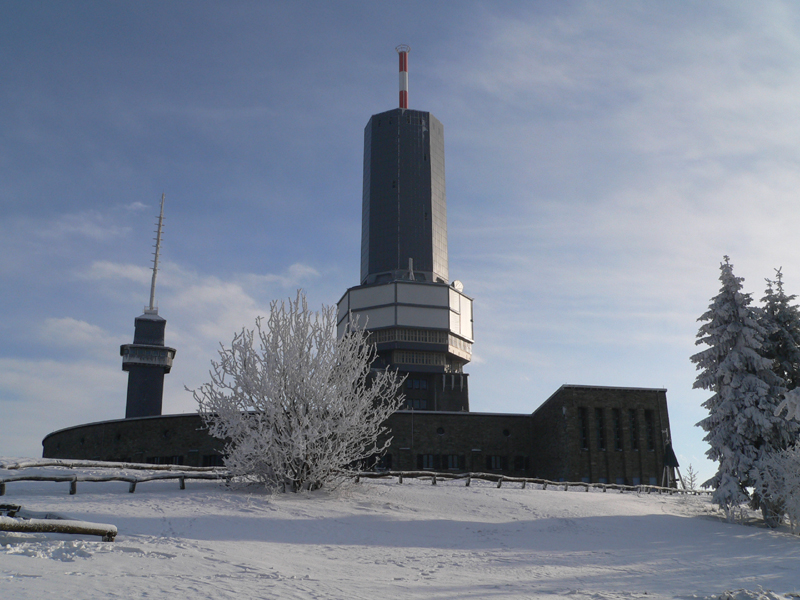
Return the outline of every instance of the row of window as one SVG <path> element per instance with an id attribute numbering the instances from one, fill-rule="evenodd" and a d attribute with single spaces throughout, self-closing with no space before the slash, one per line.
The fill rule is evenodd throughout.
<path id="1" fill-rule="evenodd" d="M 446 331 L 422 329 L 395 328 L 391 329 L 380 330 L 372 332 L 370 338 L 374 343 L 405 342 L 440 344 L 445 344 L 466 352 L 471 352 L 472 344 Z"/>
<path id="2" fill-rule="evenodd" d="M 371 335 L 371 341 L 377 343 L 396 342 L 410 342 L 427 343 L 444 344 L 448 343 L 448 332 L 439 330 L 398 328 L 374 331 Z"/>
<path id="3" fill-rule="evenodd" d="M 396 364 L 426 365 L 445 366 L 447 365 L 446 355 L 443 353 L 425 352 L 415 351 L 397 350 L 392 353 L 392 362 Z"/>
<path id="4" fill-rule="evenodd" d="M 596 448 L 602 451 L 607 450 L 607 440 L 606 413 L 608 409 L 597 406 L 594 410 L 594 425 Z M 627 409 L 629 449 L 635 451 L 640 450 L 640 431 L 638 413 L 637 409 Z M 623 411 L 619 408 L 612 408 L 611 413 L 614 450 L 624 451 Z M 591 444 L 590 429 L 589 409 L 585 407 L 579 407 L 581 449 L 588 450 Z M 654 410 L 646 409 L 644 413 L 645 437 L 648 451 L 654 451 L 656 444 L 655 419 Z"/>
<path id="5" fill-rule="evenodd" d="M 123 356 L 143 360 L 150 360 L 155 361 L 167 358 L 168 354 L 168 350 L 161 350 L 142 348 L 135 348 L 127 346 L 123 350 Z"/>
<path id="6" fill-rule="evenodd" d="M 146 464 L 161 465 L 184 465 L 184 455 L 174 455 L 172 456 L 160 456 L 148 457 L 144 460 Z M 224 466 L 223 457 L 221 454 L 202 455 L 202 467 L 220 467 Z"/>
<path id="7" fill-rule="evenodd" d="M 420 470 L 466 470 L 466 460 L 464 455 L 458 454 L 448 454 L 444 455 L 432 454 L 417 454 L 417 468 Z M 485 467 L 487 471 L 509 471 L 509 457 L 500 455 L 487 455 L 485 458 Z M 529 465 L 529 461 L 527 457 L 523 456 L 514 456 L 513 463 L 513 471 L 523 471 L 527 469 Z"/>
<path id="8" fill-rule="evenodd" d="M 415 389 L 428 390 L 428 381 L 424 379 L 416 379 L 406 378 L 406 388 L 410 390 Z"/>

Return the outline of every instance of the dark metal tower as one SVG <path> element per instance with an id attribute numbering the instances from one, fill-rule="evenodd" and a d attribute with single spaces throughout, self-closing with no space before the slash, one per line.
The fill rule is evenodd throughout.
<path id="1" fill-rule="evenodd" d="M 133 343 L 120 346 L 120 353 L 123 358 L 122 369 L 129 373 L 127 393 L 126 418 L 162 415 L 163 384 L 164 375 L 170 372 L 176 349 L 165 346 L 165 334 L 166 320 L 158 315 L 158 309 L 155 305 L 155 289 L 163 223 L 163 211 L 165 196 L 162 195 L 161 206 L 156 237 L 149 306 L 144 308 L 144 313 L 135 319 L 135 330 Z"/>

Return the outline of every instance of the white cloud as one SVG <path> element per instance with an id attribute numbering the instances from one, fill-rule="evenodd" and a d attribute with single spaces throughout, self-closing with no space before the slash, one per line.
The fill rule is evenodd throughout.
<path id="1" fill-rule="evenodd" d="M 108 217 L 98 211 L 91 210 L 78 213 L 62 215 L 58 218 L 43 225 L 37 232 L 40 237 L 59 239 L 71 236 L 78 236 L 87 238 L 97 241 L 106 241 L 126 235 L 131 228 L 117 225 Z"/>
<path id="2" fill-rule="evenodd" d="M 100 327 L 87 322 L 68 317 L 64 318 L 46 318 L 39 331 L 41 341 L 48 346 L 54 346 L 62 348 L 70 348 L 75 350 L 95 352 L 102 354 L 107 354 L 109 348 L 115 348 L 126 341 L 123 337 L 111 335 Z"/>

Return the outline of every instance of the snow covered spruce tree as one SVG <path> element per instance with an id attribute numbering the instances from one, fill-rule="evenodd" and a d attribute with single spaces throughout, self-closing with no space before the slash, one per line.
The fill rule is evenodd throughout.
<path id="1" fill-rule="evenodd" d="M 294 301 L 272 303 L 265 328 L 261 317 L 257 319 L 255 329 L 244 329 L 234 337 L 230 347 L 221 347 L 218 361 L 212 361 L 211 380 L 193 392 L 200 413 L 212 436 L 225 440 L 224 463 L 234 476 L 285 490 L 315 489 L 337 478 L 341 470 L 382 453 L 388 445 L 383 422 L 398 409 L 404 398 L 396 394 L 402 381 L 395 371 L 370 371 L 376 353 L 364 330 L 356 327 L 337 340 L 335 307 L 323 307 L 319 313 L 309 311 L 304 294 L 299 291 Z"/>
<path id="2" fill-rule="evenodd" d="M 690 357 L 700 372 L 693 387 L 709 390 L 714 394 L 702 405 L 709 410 L 709 416 L 696 424 L 708 433 L 704 439 L 711 445 L 706 456 L 719 463 L 717 474 L 702 485 L 715 488 L 714 500 L 732 519 L 742 504 L 749 500 L 755 508 L 761 508 L 767 522 L 774 522 L 774 508 L 763 475 L 765 461 L 772 455 L 787 447 L 793 440 L 785 420 L 774 415 L 784 389 L 782 380 L 772 371 L 772 361 L 760 354 L 767 333 L 759 323 L 756 310 L 750 306 L 750 295 L 742 292 L 742 278 L 735 277 L 729 258 L 725 255 L 720 276 L 722 286 L 718 295 L 712 299 L 709 310 L 698 319 L 702 324 L 697 335 L 697 345 L 706 344 L 708 348 Z"/>
<path id="3" fill-rule="evenodd" d="M 800 312 L 797 306 L 793 304 L 796 295 L 787 296 L 783 288 L 782 273 L 780 267 L 776 272 L 776 280 L 766 279 L 767 285 L 765 295 L 762 299 L 763 307 L 759 314 L 759 322 L 767 333 L 760 354 L 773 361 L 772 370 L 783 379 L 786 390 L 792 390 L 800 386 Z"/>

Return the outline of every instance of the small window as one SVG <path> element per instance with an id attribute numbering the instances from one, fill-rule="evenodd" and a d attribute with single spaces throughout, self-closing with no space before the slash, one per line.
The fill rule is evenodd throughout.
<path id="1" fill-rule="evenodd" d="M 495 471 L 507 470 L 507 458 L 503 456 L 494 455 L 486 456 L 487 469 Z"/>
<path id="2" fill-rule="evenodd" d="M 456 470 L 463 469 L 464 461 L 464 457 L 459 455 L 446 455 L 446 466 L 448 470 Z"/>
<path id="3" fill-rule="evenodd" d="M 434 454 L 422 454 L 418 456 L 418 468 L 425 470 L 434 470 Z"/>
<path id="4" fill-rule="evenodd" d="M 219 454 L 212 454 L 210 455 L 204 455 L 202 458 L 202 467 L 220 467 L 224 466 L 223 456 Z"/>

